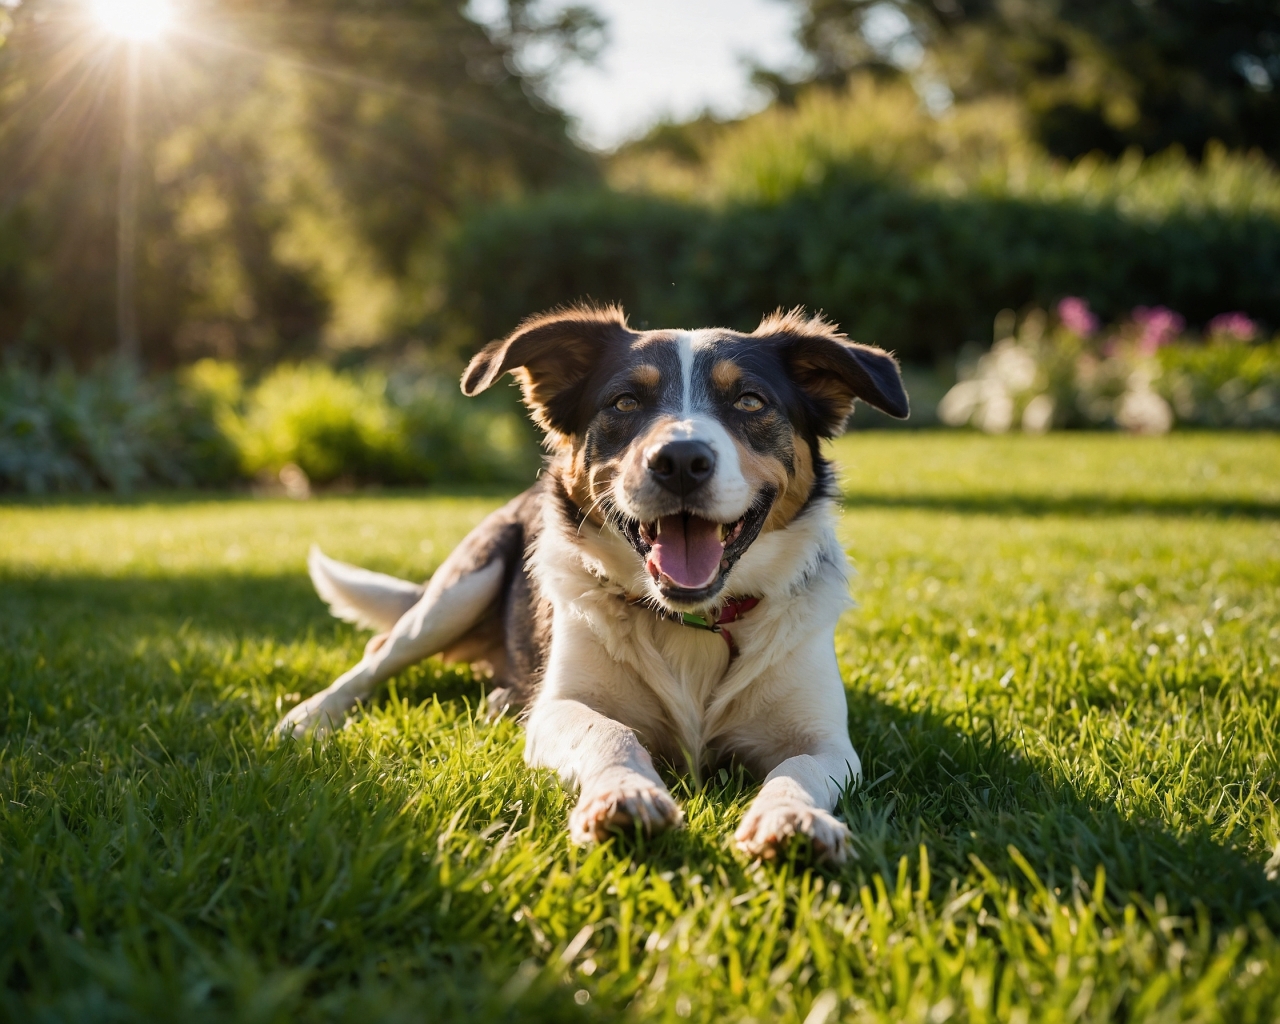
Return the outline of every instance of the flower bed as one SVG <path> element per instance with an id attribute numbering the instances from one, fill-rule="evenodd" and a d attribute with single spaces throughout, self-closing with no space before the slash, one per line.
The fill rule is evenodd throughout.
<path id="1" fill-rule="evenodd" d="M 1009 309 L 996 316 L 993 347 L 974 361 L 961 360 L 959 380 L 938 406 L 938 418 L 949 427 L 971 426 L 992 434 L 1018 429 L 1038 434 L 1053 429 L 1111 428 L 1156 435 L 1177 427 L 1272 429 L 1280 427 L 1280 337 L 1264 343 L 1258 325 L 1242 312 L 1225 313 L 1211 319 L 1202 338 L 1187 334 L 1184 318 L 1166 307 L 1136 307 L 1128 319 L 1104 329 L 1083 298 L 1070 297 L 1060 300 L 1052 316 L 1037 308 L 1019 318 Z"/>

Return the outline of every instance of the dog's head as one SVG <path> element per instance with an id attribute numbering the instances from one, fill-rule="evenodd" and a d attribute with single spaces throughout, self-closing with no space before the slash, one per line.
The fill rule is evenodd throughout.
<path id="1" fill-rule="evenodd" d="M 556 473 L 581 514 L 625 537 L 645 569 L 650 598 L 673 610 L 692 610 L 713 604 L 737 562 L 762 532 L 786 527 L 826 482 L 826 466 L 819 453 L 818 440 L 840 434 L 857 398 L 899 419 L 908 416 L 908 403 L 895 359 L 883 350 L 851 343 L 833 324 L 795 312 L 768 316 L 750 336 L 725 329 L 632 331 L 620 309 L 579 307 L 529 319 L 507 338 L 487 345 L 471 362 L 462 379 L 463 393 L 474 396 L 509 371 L 517 378 L 535 421 L 546 431 Z"/>

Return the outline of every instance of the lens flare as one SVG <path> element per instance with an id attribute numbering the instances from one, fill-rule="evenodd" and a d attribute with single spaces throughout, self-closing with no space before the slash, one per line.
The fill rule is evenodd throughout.
<path id="1" fill-rule="evenodd" d="M 172 7 L 168 0 L 91 0 L 91 10 L 95 19 L 104 30 L 123 39 L 138 41 L 153 41 L 164 35 L 172 26 L 174 20 Z"/>

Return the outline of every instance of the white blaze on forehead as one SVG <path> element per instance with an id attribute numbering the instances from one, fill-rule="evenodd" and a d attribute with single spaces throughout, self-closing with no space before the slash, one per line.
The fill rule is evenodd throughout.
<path id="1" fill-rule="evenodd" d="M 681 407 L 682 415 L 689 416 L 692 410 L 693 362 L 693 335 L 689 332 L 680 332 L 676 340 L 681 370 L 682 391 L 681 396 Z"/>
<path id="2" fill-rule="evenodd" d="M 696 352 L 712 343 L 714 339 L 712 332 L 698 331 L 680 331 L 675 338 L 681 370 L 681 414 L 686 417 L 690 416 L 696 407 L 695 403 L 694 366 Z"/>

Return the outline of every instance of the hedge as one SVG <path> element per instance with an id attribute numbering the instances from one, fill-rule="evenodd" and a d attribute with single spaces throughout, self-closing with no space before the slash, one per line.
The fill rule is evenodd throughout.
<path id="1" fill-rule="evenodd" d="M 824 311 L 857 339 L 891 348 L 910 361 L 932 362 L 954 353 L 967 341 L 989 341 L 991 319 L 996 310 L 1050 304 L 1066 294 L 1083 296 L 1106 318 L 1120 318 L 1137 304 L 1172 306 L 1197 325 L 1226 310 L 1241 310 L 1270 325 L 1280 325 L 1280 221 L 1266 214 L 1204 209 L 1155 217 L 1125 214 L 1122 202 L 1050 201 L 976 194 L 951 197 L 904 186 L 884 176 L 847 170 L 776 201 L 707 204 L 646 194 L 611 191 L 554 194 L 477 212 L 460 226 L 450 245 L 448 303 L 471 346 L 505 333 L 527 314 L 583 298 L 622 302 L 638 327 L 719 325 L 749 330 L 773 307 L 801 305 Z"/>

